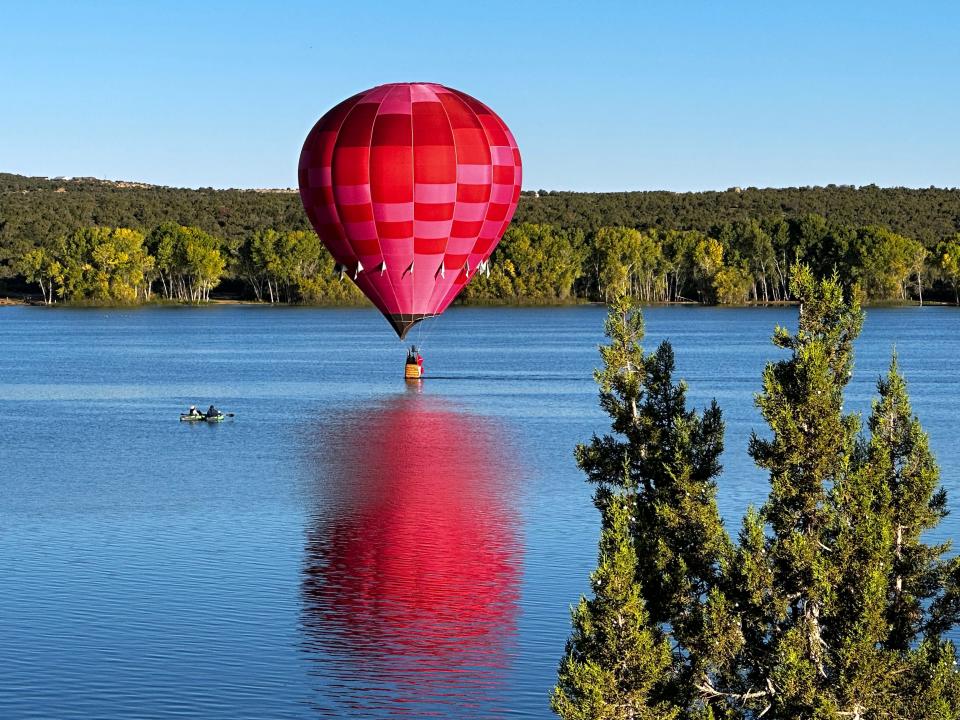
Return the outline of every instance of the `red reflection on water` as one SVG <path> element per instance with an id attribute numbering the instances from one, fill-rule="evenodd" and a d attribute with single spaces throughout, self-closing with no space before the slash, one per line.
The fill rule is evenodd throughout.
<path id="1" fill-rule="evenodd" d="M 431 714 L 428 708 L 476 708 L 509 701 L 493 694 L 506 664 L 516 625 L 521 554 L 517 516 L 512 497 L 514 472 L 508 461 L 510 444 L 491 420 L 457 411 L 429 396 L 408 394 L 376 407 L 342 417 L 321 432 L 317 472 L 317 518 L 308 535 L 304 576 L 305 628 L 312 647 L 333 666 L 321 674 L 334 676 L 326 689 L 343 697 L 352 707 L 389 708 L 391 713 Z"/>

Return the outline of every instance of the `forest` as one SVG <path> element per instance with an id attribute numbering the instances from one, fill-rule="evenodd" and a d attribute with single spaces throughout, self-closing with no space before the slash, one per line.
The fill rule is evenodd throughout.
<path id="1" fill-rule="evenodd" d="M 608 300 L 623 293 L 642 302 L 765 303 L 791 300 L 787 269 L 797 261 L 807 263 L 818 277 L 834 274 L 866 302 L 960 301 L 960 190 L 831 186 L 777 189 L 734 188 L 720 193 L 625 192 L 621 193 L 524 192 L 513 223 L 490 260 L 489 272 L 475 277 L 461 297 L 467 303 L 540 304 Z M 127 303 L 156 301 L 201 302 L 214 298 L 321 304 L 352 304 L 366 302 L 349 281 L 334 276 L 333 262 L 310 228 L 295 190 L 181 189 L 85 178 L 53 179 L 0 174 L 0 294 L 25 296 L 51 303 Z"/>

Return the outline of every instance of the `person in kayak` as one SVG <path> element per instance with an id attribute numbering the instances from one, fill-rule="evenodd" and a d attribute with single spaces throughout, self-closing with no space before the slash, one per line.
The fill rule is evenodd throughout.
<path id="1" fill-rule="evenodd" d="M 206 417 L 210 418 L 219 416 L 221 413 L 215 406 L 211 404 L 208 409 L 206 413 Z"/>
<path id="2" fill-rule="evenodd" d="M 197 410 L 195 405 L 191 405 L 190 407 L 187 415 L 190 417 L 201 417 L 201 413 Z"/>

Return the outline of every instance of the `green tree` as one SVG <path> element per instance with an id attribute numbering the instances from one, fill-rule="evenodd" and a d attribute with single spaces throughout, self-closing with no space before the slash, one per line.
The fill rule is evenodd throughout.
<path id="1" fill-rule="evenodd" d="M 743 260 L 743 266 L 737 269 L 744 275 L 749 286 L 750 297 L 757 302 L 770 302 L 771 292 L 769 279 L 775 268 L 775 253 L 771 237 L 756 219 L 735 222 L 731 229 L 734 248 Z"/>
<path id="2" fill-rule="evenodd" d="M 237 252 L 232 259 L 231 270 L 234 276 L 244 281 L 250 288 L 254 294 L 254 298 L 258 301 L 262 301 L 265 293 L 266 269 L 260 264 L 258 256 L 254 249 L 254 241 L 258 234 L 252 234 L 245 237 L 239 246 Z"/>
<path id="3" fill-rule="evenodd" d="M 791 260 L 796 259 L 790 256 L 793 252 L 790 234 L 790 223 L 782 216 L 767 218 L 760 224 L 770 240 L 772 252 L 771 258 L 776 279 L 771 286 L 774 301 L 786 300 L 789 296 L 789 269 Z"/>
<path id="4" fill-rule="evenodd" d="M 670 680 L 671 654 L 668 642 L 650 623 L 636 577 L 637 558 L 630 531 L 630 493 L 610 493 L 600 490 L 596 496 L 603 517 L 597 570 L 590 576 L 594 597 L 589 600 L 583 597 L 572 613 L 574 629 L 558 672 L 558 682 L 551 696 L 551 706 L 563 720 L 668 720 L 679 717 L 678 709 L 661 699 L 665 687 Z"/>
<path id="5" fill-rule="evenodd" d="M 521 224 L 510 227 L 490 260 L 489 272 L 478 272 L 478 268 L 471 268 L 471 280 L 464 292 L 465 299 L 504 300 L 524 303 L 563 302 L 572 296 L 574 283 L 581 274 L 583 262 L 582 235 L 567 232 L 549 225 Z"/>
<path id="6" fill-rule="evenodd" d="M 752 279 L 749 269 L 738 266 L 722 266 L 713 277 L 713 291 L 718 304 L 741 304 L 747 302 L 751 293 Z"/>
<path id="7" fill-rule="evenodd" d="M 646 711 L 687 718 L 862 719 L 960 718 L 960 674 L 956 673 L 954 647 L 942 637 L 960 622 L 960 559 L 946 559 L 950 545 L 924 542 L 946 513 L 946 500 L 926 436 L 912 412 L 895 357 L 879 386 L 865 438 L 860 436 L 858 417 L 843 411 L 843 394 L 852 372 L 853 344 L 862 326 L 862 313 L 835 277 L 817 281 L 807 266 L 794 266 L 790 291 L 801 303 L 796 333 L 777 327 L 773 342 L 791 355 L 766 367 L 757 404 L 771 431 L 751 438 L 750 455 L 770 473 L 770 495 L 760 511 L 748 509 L 735 547 L 727 537 L 714 500 L 724 426 L 715 403 L 700 416 L 686 409 L 684 384 L 672 382 L 673 355 L 668 343 L 649 356 L 642 351 L 643 323 L 635 304 L 622 298 L 611 309 L 606 328 L 610 343 L 600 348 L 604 367 L 596 373 L 602 408 L 612 417 L 611 432 L 577 448 L 577 462 L 597 488 L 594 500 L 601 511 L 625 509 L 634 552 L 622 565 L 636 569 L 631 589 L 642 604 L 643 632 L 630 624 L 620 639 L 640 661 L 641 692 Z M 574 629 L 552 701 L 563 717 L 614 717 L 607 700 L 639 687 L 631 681 L 617 682 L 612 656 L 596 649 L 616 647 L 605 613 L 584 599 L 574 614 Z M 614 515 L 603 515 L 602 568 L 624 543 Z M 668 643 L 670 662 L 657 683 L 649 680 L 651 638 Z M 616 586 L 618 602 L 631 598 L 622 579 Z M 612 589 L 595 579 L 594 592 Z"/>
<path id="8" fill-rule="evenodd" d="M 769 364 L 763 373 L 763 390 L 756 402 L 771 431 L 771 438 L 752 437 L 749 450 L 757 465 L 770 471 L 771 493 L 763 509 L 763 519 L 771 526 L 771 539 L 763 548 L 763 558 L 753 558 L 750 564 L 760 568 L 769 561 L 773 615 L 758 619 L 763 627 L 754 629 L 754 636 L 767 636 L 757 684 L 777 689 L 770 699 L 776 717 L 810 717 L 823 712 L 836 712 L 823 705 L 828 674 L 828 662 L 821 618 L 839 583 L 827 543 L 833 520 L 827 501 L 830 486 L 841 482 L 853 459 L 858 426 L 856 416 L 843 414 L 843 392 L 852 371 L 852 344 L 863 322 L 859 307 L 845 303 L 841 286 L 834 280 L 816 281 L 808 268 L 802 267 L 793 272 L 792 293 L 800 303 L 799 327 L 795 336 L 778 327 L 774 335 L 774 344 L 791 352 L 790 359 Z"/>
<path id="9" fill-rule="evenodd" d="M 35 262 L 40 256 L 59 297 L 71 302 L 128 303 L 147 299 L 149 295 L 148 275 L 153 269 L 154 261 L 145 248 L 143 234 L 127 228 L 88 227 L 79 229 L 58 239 L 49 254 L 31 256 Z"/>
<path id="10" fill-rule="evenodd" d="M 670 343 L 663 343 L 649 356 L 642 351 L 643 321 L 635 300 L 623 296 L 612 306 L 605 331 L 611 343 L 600 348 L 604 369 L 596 371 L 601 407 L 610 415 L 612 434 L 594 437 L 589 444 L 577 447 L 576 458 L 589 481 L 597 485 L 597 498 L 623 492 L 631 497 L 633 539 L 638 559 L 636 580 L 653 627 L 671 644 L 673 675 L 668 684 L 675 706 L 689 712 L 709 712 L 720 696 L 714 690 L 739 645 L 738 632 L 721 581 L 733 550 L 717 510 L 715 477 L 720 473 L 719 457 L 723 447 L 723 422 L 716 403 L 701 414 L 686 409 L 686 384 L 673 382 L 674 358 Z"/>
<path id="11" fill-rule="evenodd" d="M 335 264 L 331 255 L 323 249 L 318 259 L 316 272 L 310 277 L 299 278 L 297 287 L 302 302 L 331 305 L 353 305 L 368 302 L 354 283 L 341 277 L 334 272 Z"/>
<path id="12" fill-rule="evenodd" d="M 280 276 L 285 287 L 285 294 L 288 302 L 301 299 L 302 295 L 301 287 L 308 281 L 314 278 L 319 270 L 321 253 L 321 243 L 316 233 L 303 231 L 289 231 L 281 234 L 278 239 L 277 246 L 281 269 Z"/>
<path id="13" fill-rule="evenodd" d="M 688 282 L 695 276 L 696 268 L 694 257 L 696 247 L 705 237 L 702 233 L 695 231 L 686 231 L 668 230 L 661 236 L 661 244 L 664 261 L 664 271 L 666 276 L 667 300 L 675 302 L 688 299 L 683 295 L 687 290 Z"/>
<path id="14" fill-rule="evenodd" d="M 876 300 L 907 299 L 907 281 L 911 275 L 916 275 L 922 298 L 922 276 L 926 251 L 920 243 L 904 236 L 894 233 L 883 227 L 871 226 L 860 229 L 858 234 L 857 247 L 858 257 L 855 276 L 860 282 L 868 297 Z"/>
<path id="15" fill-rule="evenodd" d="M 164 296 L 170 299 L 174 299 L 176 282 L 185 263 L 182 245 L 180 238 L 182 227 L 174 223 L 166 222 L 154 227 L 148 234 L 146 238 L 147 247 L 154 257 L 156 273 L 161 282 Z"/>
<path id="16" fill-rule="evenodd" d="M 957 234 L 953 240 L 939 244 L 937 250 L 938 268 L 941 274 L 949 283 L 953 290 L 956 304 L 960 306 L 960 234 Z"/>
<path id="17" fill-rule="evenodd" d="M 791 233 L 794 246 L 793 260 L 801 261 L 809 266 L 816 277 L 828 277 L 836 272 L 842 277 L 849 277 L 852 269 L 857 262 L 856 247 L 858 242 L 856 228 L 833 221 L 829 221 L 821 214 L 810 213 L 791 222 Z"/>
<path id="18" fill-rule="evenodd" d="M 55 286 L 60 280 L 62 267 L 59 262 L 52 257 L 51 253 L 41 248 L 35 248 L 24 255 L 16 266 L 16 271 L 24 277 L 27 282 L 38 283 L 45 304 L 50 304 L 54 302 L 54 294 Z"/>
<path id="19" fill-rule="evenodd" d="M 250 252 L 254 266 L 260 268 L 267 287 L 268 296 L 271 304 L 280 301 L 279 289 L 278 285 L 284 273 L 278 246 L 280 238 L 280 233 L 273 229 L 266 229 L 256 233 L 252 238 Z"/>
<path id="20" fill-rule="evenodd" d="M 198 227 L 177 225 L 173 223 L 164 223 L 152 229 L 147 238 L 147 244 L 155 256 L 157 274 L 161 281 L 166 298 L 194 302 L 209 300 L 210 291 L 220 282 L 226 268 L 226 261 L 221 240 Z"/>
<path id="21" fill-rule="evenodd" d="M 859 442 L 857 416 L 843 413 L 843 393 L 852 371 L 852 348 L 863 319 L 856 302 L 847 301 L 837 279 L 815 280 L 809 268 L 794 270 L 792 292 L 800 302 L 800 322 L 795 335 L 779 327 L 774 336 L 775 344 L 792 352 L 789 359 L 767 365 L 758 406 L 770 426 L 770 437 L 752 437 L 750 451 L 758 465 L 770 470 L 771 492 L 761 514 L 747 513 L 729 591 L 741 610 L 740 623 L 745 639 L 738 676 L 749 680 L 748 686 L 765 689 L 746 705 L 773 718 L 898 718 L 927 717 L 925 708 L 916 708 L 914 698 L 925 693 L 934 707 L 948 710 L 937 717 L 957 717 L 958 675 L 940 672 L 945 658 L 954 650 L 938 634 L 956 621 L 945 578 L 950 569 L 941 558 L 947 546 L 924 546 L 919 537 L 942 519 L 946 503 L 925 436 L 912 414 L 894 361 L 870 417 L 870 442 Z M 928 686 L 930 677 L 938 677 L 939 691 Z"/>
<path id="22" fill-rule="evenodd" d="M 186 228 L 183 234 L 183 252 L 184 264 L 183 268 L 192 302 L 208 301 L 210 290 L 218 284 L 226 266 L 226 261 L 221 251 L 221 242 L 213 236 L 197 228 Z"/>
<path id="23" fill-rule="evenodd" d="M 890 630 L 884 642 L 886 647 L 906 652 L 918 636 L 929 629 L 924 609 L 940 595 L 947 567 L 942 557 L 949 549 L 949 544 L 927 545 L 921 537 L 935 528 L 946 515 L 946 492 L 940 485 L 939 469 L 929 447 L 928 438 L 912 411 L 903 378 L 894 355 L 887 376 L 878 380 L 879 399 L 874 402 L 869 424 L 871 435 L 865 451 L 864 473 L 885 489 L 893 553 L 886 596 L 888 601 L 886 623 Z"/>
<path id="24" fill-rule="evenodd" d="M 154 259 L 148 253 L 144 245 L 144 235 L 138 231 L 125 228 L 115 228 L 102 234 L 91 250 L 94 280 L 93 294 L 95 298 L 129 303 L 148 298 L 149 292 L 147 280 L 148 274 L 154 267 Z"/>
<path id="25" fill-rule="evenodd" d="M 642 232 L 628 227 L 602 227 L 594 238 L 594 251 L 592 261 L 595 269 L 598 290 L 603 299 L 609 300 L 623 294 L 638 298 L 645 302 L 662 300 L 666 298 L 665 272 L 666 268 L 661 246 L 655 234 Z"/>
<path id="26" fill-rule="evenodd" d="M 714 238 L 703 238 L 695 247 L 693 256 L 696 278 L 698 282 L 698 291 L 702 302 L 716 302 L 717 296 L 715 284 L 716 275 L 724 268 L 724 249 L 722 244 Z"/>
<path id="27" fill-rule="evenodd" d="M 697 299 L 716 303 L 718 286 L 693 259 L 695 246 L 708 235 L 721 243 L 724 267 L 731 268 L 718 283 L 726 302 L 739 302 L 745 274 L 749 276 L 747 300 L 789 300 L 789 265 L 798 259 L 809 264 L 817 278 L 837 272 L 845 286 L 859 285 L 866 293 L 864 300 L 882 301 L 910 297 L 960 297 L 960 292 L 934 251 L 939 241 L 956 236 L 960 214 L 960 190 L 828 186 L 819 188 L 749 189 L 698 193 L 637 192 L 633 193 L 522 193 L 514 222 L 491 262 L 490 275 L 475 272 L 462 297 L 469 302 L 561 302 L 572 296 L 600 300 L 613 297 L 620 287 L 646 301 Z M 229 262 L 224 278 L 244 281 L 247 296 L 295 301 L 327 302 L 318 289 L 336 287 L 306 273 L 302 284 L 272 278 L 250 255 L 252 239 L 263 232 L 312 232 L 297 193 L 172 189 L 80 178 L 67 181 L 0 174 L 0 288 L 18 293 L 27 276 L 20 272 L 22 257 L 36 248 L 55 254 L 59 240 L 80 228 L 100 226 L 154 229 L 165 224 L 197 228 L 221 241 L 220 254 Z M 148 298 L 151 280 L 158 280 L 163 296 L 188 300 L 192 294 L 179 270 L 171 291 L 165 262 L 148 236 L 148 249 L 158 262 L 145 281 Z M 617 260 L 602 229 L 617 229 L 641 242 Z M 62 278 L 70 288 L 84 274 L 71 265 Z M 869 228 L 880 228 L 914 243 L 890 242 Z M 528 239 L 517 243 L 515 258 L 506 251 L 516 236 Z M 605 269 L 612 288 L 607 294 L 599 270 Z M 521 226 L 548 227 L 550 232 L 521 231 Z M 928 267 L 925 252 L 935 259 Z M 603 264 L 604 255 L 615 262 Z"/>

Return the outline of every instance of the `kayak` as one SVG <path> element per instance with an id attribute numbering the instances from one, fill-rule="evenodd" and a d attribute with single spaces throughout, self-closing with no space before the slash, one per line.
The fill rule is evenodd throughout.
<path id="1" fill-rule="evenodd" d="M 203 421 L 210 422 L 220 422 L 227 418 L 225 414 L 221 413 L 215 416 L 207 416 L 202 414 L 198 415 L 180 414 L 180 421 L 195 422 Z"/>

